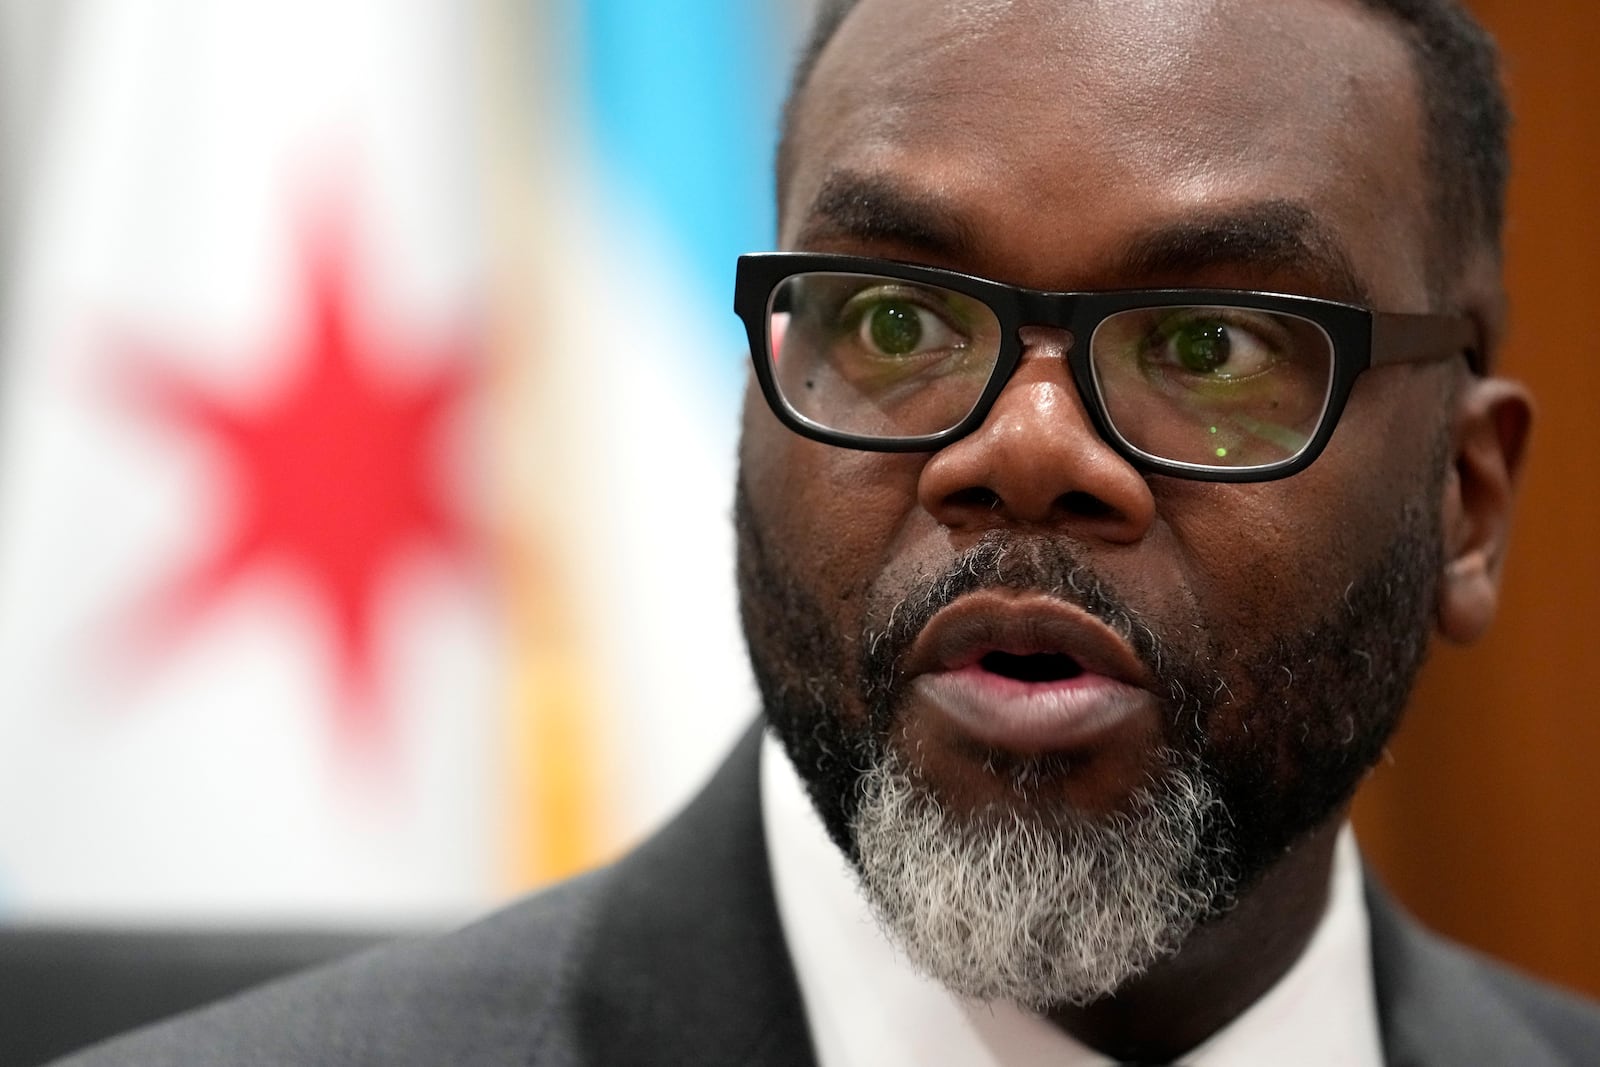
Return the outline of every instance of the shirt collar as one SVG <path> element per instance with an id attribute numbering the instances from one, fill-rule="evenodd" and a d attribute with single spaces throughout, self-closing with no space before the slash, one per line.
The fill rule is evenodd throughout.
<path id="1" fill-rule="evenodd" d="M 1114 1063 L 1039 1016 L 1004 1002 L 977 1002 L 960 998 L 915 970 L 878 927 L 845 858 L 829 838 L 790 762 L 769 733 L 761 750 L 761 808 L 777 908 L 805 1006 L 819 1067 L 912 1067 L 933 1062 L 958 1067 L 1103 1067 Z M 1181 1059 L 1187 1067 L 1247 1067 L 1285 1064 L 1381 1067 L 1382 1058 L 1360 863 L 1352 833 L 1346 826 L 1337 844 L 1328 905 L 1302 956 L 1270 990 L 1230 1024 Z"/>

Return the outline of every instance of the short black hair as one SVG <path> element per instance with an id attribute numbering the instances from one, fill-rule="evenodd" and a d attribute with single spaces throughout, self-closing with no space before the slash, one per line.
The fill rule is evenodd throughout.
<path id="1" fill-rule="evenodd" d="M 1439 265 L 1433 270 L 1472 251 L 1476 243 L 1500 256 L 1509 165 L 1507 142 L 1511 118 L 1500 79 L 1498 51 L 1491 36 L 1456 0 L 1358 0 L 1364 7 L 1392 18 L 1401 26 L 1415 63 L 1428 130 L 1424 159 L 1432 183 L 1431 197 Z M 798 59 L 783 110 L 777 160 L 777 181 L 780 197 L 792 166 L 792 136 L 801 96 L 823 51 L 859 0 L 820 0 L 811 30 Z"/>

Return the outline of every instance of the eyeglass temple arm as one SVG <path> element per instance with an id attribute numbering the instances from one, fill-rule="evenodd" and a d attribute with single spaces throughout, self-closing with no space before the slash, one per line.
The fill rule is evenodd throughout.
<path id="1" fill-rule="evenodd" d="M 1374 367 L 1449 358 L 1464 354 L 1474 372 L 1484 374 L 1487 368 L 1475 324 L 1467 317 L 1418 314 L 1373 313 L 1370 365 Z"/>

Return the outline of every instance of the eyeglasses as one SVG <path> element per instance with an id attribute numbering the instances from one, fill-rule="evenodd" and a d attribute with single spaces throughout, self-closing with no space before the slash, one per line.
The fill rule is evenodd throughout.
<path id="1" fill-rule="evenodd" d="M 1063 328 L 1073 338 L 1065 362 L 1098 434 L 1130 463 L 1146 471 L 1202 480 L 1245 483 L 1286 477 L 1307 467 L 1326 447 L 1357 376 L 1371 367 L 1465 356 L 1477 367 L 1474 328 L 1464 317 L 1384 313 L 1316 298 L 1243 291 L 1191 289 L 1056 293 L 1030 290 L 945 270 L 854 256 L 764 252 L 739 257 L 734 308 L 747 326 L 756 379 L 779 421 L 807 438 L 854 449 L 890 452 L 935 451 L 979 427 L 1022 358 L 1021 327 L 1030 324 Z"/>

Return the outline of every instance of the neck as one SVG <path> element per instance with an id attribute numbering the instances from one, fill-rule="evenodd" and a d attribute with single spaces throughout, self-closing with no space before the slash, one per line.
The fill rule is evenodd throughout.
<path id="1" fill-rule="evenodd" d="M 1049 1012 L 1050 1019 L 1082 1042 L 1121 1061 L 1168 1062 L 1194 1048 L 1235 1019 L 1282 978 L 1304 950 L 1326 908 L 1335 841 L 1345 818 L 1342 809 L 1282 856 L 1239 900 L 1234 909 L 1194 930 L 1178 953 L 1123 986 L 1118 992 L 1084 1007 L 1062 1007 Z"/>

